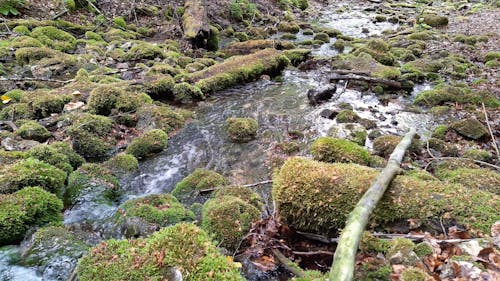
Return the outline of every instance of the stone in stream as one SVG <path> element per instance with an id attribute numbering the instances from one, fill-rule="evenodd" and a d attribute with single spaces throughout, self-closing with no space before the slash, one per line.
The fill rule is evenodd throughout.
<path id="1" fill-rule="evenodd" d="M 309 101 L 312 106 L 317 105 L 327 101 L 332 98 L 335 93 L 337 88 L 336 85 L 329 85 L 329 86 L 322 88 L 316 89 L 312 89 L 308 90 L 307 95 Z"/>
<path id="2" fill-rule="evenodd" d="M 320 112 L 320 116 L 324 118 L 331 119 L 333 120 L 337 115 L 339 112 L 339 111 L 327 109 L 325 109 Z"/>

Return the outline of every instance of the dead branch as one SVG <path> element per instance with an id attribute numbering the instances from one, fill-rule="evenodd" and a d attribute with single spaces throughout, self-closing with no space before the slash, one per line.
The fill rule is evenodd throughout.
<path id="1" fill-rule="evenodd" d="M 262 185 L 269 184 L 273 182 L 272 180 L 266 180 L 264 181 L 263 181 L 255 183 L 243 185 L 240 187 L 250 188 L 257 187 Z M 197 191 L 200 193 L 200 194 L 213 192 L 214 191 L 220 188 L 221 186 L 218 187 L 210 188 Z"/>
<path id="2" fill-rule="evenodd" d="M 281 263 L 285 268 L 296 276 L 298 277 L 302 277 L 305 275 L 303 270 L 297 265 L 293 262 L 287 258 L 277 249 L 272 249 L 272 251 L 274 255 Z"/>
<path id="3" fill-rule="evenodd" d="M 373 83 L 383 84 L 396 89 L 401 89 L 401 83 L 397 81 L 393 80 L 378 78 L 354 74 L 350 74 L 342 75 L 333 74 L 333 75 L 329 77 L 330 82 L 341 80 L 353 80 L 364 81 L 368 82 Z"/>
<path id="4" fill-rule="evenodd" d="M 11 121 L 0 121 L 0 124 L 4 124 L 10 126 L 14 132 L 19 128 L 15 125 L 15 123 Z"/>
<path id="5" fill-rule="evenodd" d="M 333 256 L 334 254 L 333 252 L 327 251 L 323 251 L 321 250 L 319 251 L 302 252 L 300 251 L 293 251 L 293 254 L 303 256 L 321 255 L 328 255 Z"/>
<path id="6" fill-rule="evenodd" d="M 496 152 L 497 158 L 498 159 L 500 159 L 500 154 L 499 149 L 497 145 L 496 140 L 491 127 L 486 109 L 484 103 L 482 103 L 482 108 L 485 118 L 486 123 L 491 137 L 492 139 L 493 146 Z"/>
<path id="7" fill-rule="evenodd" d="M 361 238 L 363 232 L 368 222 L 369 217 L 384 194 L 386 190 L 400 169 L 401 162 L 416 133 L 415 127 L 411 129 L 403 138 L 392 153 L 385 168 L 379 174 L 349 215 L 345 227 L 342 231 L 334 257 L 334 260 L 329 275 L 330 281 L 349 281 L 353 279 L 354 268 L 355 262 L 355 258 Z"/>
<path id="8" fill-rule="evenodd" d="M 61 80 L 45 78 L 38 78 L 26 77 L 20 78 L 14 77 L 10 77 L 4 78 L 6 77 L 0 77 L 0 81 L 9 81 L 16 82 L 33 81 L 37 81 L 48 82 L 65 84 L 70 83 L 74 81 L 74 79 L 66 80 Z"/>

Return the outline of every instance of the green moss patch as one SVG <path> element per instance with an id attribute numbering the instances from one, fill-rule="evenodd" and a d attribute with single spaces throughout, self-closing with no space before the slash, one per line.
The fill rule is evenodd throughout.
<path id="1" fill-rule="evenodd" d="M 311 153 L 315 160 L 327 162 L 340 162 L 355 163 L 363 165 L 369 165 L 371 161 L 371 156 L 369 152 L 364 148 L 355 143 L 347 140 L 328 137 L 321 137 L 315 140 L 311 146 Z"/>
<path id="2" fill-rule="evenodd" d="M 241 143 L 248 142 L 256 138 L 258 129 L 258 124 L 256 120 L 252 118 L 228 118 L 226 121 L 226 131 L 231 141 L 234 142 Z"/>
<path id="3" fill-rule="evenodd" d="M 143 135 L 136 138 L 127 146 L 126 153 L 131 154 L 138 159 L 142 159 L 162 151 L 166 148 L 167 144 L 168 136 L 163 130 L 158 129 L 154 129 L 147 132 Z"/>
<path id="4" fill-rule="evenodd" d="M 228 180 L 218 173 L 213 171 L 202 169 L 197 169 L 187 176 L 177 184 L 172 192 L 172 194 L 182 202 L 186 202 L 195 197 L 197 192 L 201 190 L 223 186 L 227 185 L 229 184 Z"/>
<path id="5" fill-rule="evenodd" d="M 76 40 L 74 36 L 64 31 L 52 26 L 46 26 L 42 27 L 37 27 L 33 29 L 30 36 L 37 39 L 45 45 L 54 49 L 65 52 L 72 50 L 76 47 Z"/>
<path id="6" fill-rule="evenodd" d="M 436 173 L 436 177 L 444 181 L 460 184 L 467 188 L 484 190 L 495 194 L 500 195 L 500 174 L 497 172 L 491 170 L 485 169 L 458 168 L 456 169 L 437 169 Z"/>
<path id="7" fill-rule="evenodd" d="M 479 105 L 484 102 L 486 106 L 493 107 L 500 107 L 500 101 L 491 94 L 486 92 L 473 92 L 468 88 L 464 87 L 448 86 L 442 85 L 434 88 L 435 89 L 423 91 L 418 94 L 414 100 L 414 104 L 421 105 L 430 106 L 434 106 L 441 105 L 447 103 L 474 104 Z"/>

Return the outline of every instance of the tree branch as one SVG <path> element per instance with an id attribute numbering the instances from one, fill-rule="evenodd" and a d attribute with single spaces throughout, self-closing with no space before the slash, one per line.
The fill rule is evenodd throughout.
<path id="1" fill-rule="evenodd" d="M 397 81 L 393 80 L 378 78 L 354 74 L 350 74 L 342 75 L 334 74 L 328 78 L 330 81 L 347 80 L 356 80 L 369 82 L 383 84 L 396 89 L 401 89 L 401 83 Z"/>

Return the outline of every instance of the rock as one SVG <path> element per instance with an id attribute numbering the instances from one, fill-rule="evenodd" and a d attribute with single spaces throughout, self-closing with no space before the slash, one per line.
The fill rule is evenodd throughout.
<path id="1" fill-rule="evenodd" d="M 450 127 L 456 131 L 459 134 L 468 138 L 476 140 L 488 134 L 488 132 L 484 125 L 476 119 L 470 118 L 452 123 Z"/>
<path id="2" fill-rule="evenodd" d="M 324 110 L 320 112 L 320 116 L 324 118 L 331 119 L 333 120 L 337 115 L 340 112 L 338 111 L 328 109 L 324 109 Z"/>
<path id="3" fill-rule="evenodd" d="M 129 68 L 129 64 L 127 63 L 117 63 L 116 66 L 117 69 L 127 69 Z"/>
<path id="4" fill-rule="evenodd" d="M 418 256 L 412 251 L 406 252 L 402 251 L 398 251 L 393 255 L 388 258 L 390 264 L 400 264 L 412 266 L 416 265 L 419 260 Z"/>
<path id="5" fill-rule="evenodd" d="M 476 256 L 480 253 L 479 252 L 484 248 L 480 246 L 478 240 L 471 240 L 469 241 L 460 243 L 458 246 L 463 252 L 470 256 Z"/>
<path id="6" fill-rule="evenodd" d="M 20 140 L 9 137 L 7 137 L 1 141 L 1 144 L 4 149 L 8 151 L 23 151 L 28 150 L 40 144 L 39 142 L 32 140 Z"/>
<path id="7" fill-rule="evenodd" d="M 337 88 L 336 85 L 332 85 L 334 86 L 329 86 L 324 88 L 316 89 L 311 89 L 307 92 L 307 96 L 311 105 L 317 105 L 327 101 L 332 98 L 335 93 Z"/>
<path id="8" fill-rule="evenodd" d="M 491 229 L 491 236 L 493 237 L 494 243 L 497 247 L 500 247 L 500 221 L 496 221 L 492 226 Z"/>
<path id="9" fill-rule="evenodd" d="M 79 109 L 85 105 L 84 102 L 78 101 L 76 102 L 71 102 L 67 103 L 64 107 L 63 112 L 70 112 Z"/>

